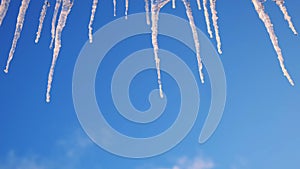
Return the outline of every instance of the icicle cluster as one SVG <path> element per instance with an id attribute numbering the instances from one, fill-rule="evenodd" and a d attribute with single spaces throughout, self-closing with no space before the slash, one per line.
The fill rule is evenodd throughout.
<path id="1" fill-rule="evenodd" d="M 192 30 L 193 37 L 196 50 L 196 54 L 198 63 L 198 66 L 200 78 L 202 83 L 204 83 L 204 76 L 202 71 L 203 67 L 200 54 L 200 45 L 197 32 L 197 29 L 195 25 L 190 4 L 187 0 L 182 0 L 186 9 L 186 13 L 188 17 L 190 25 L 190 26 Z"/>
<path id="2" fill-rule="evenodd" d="M 169 2 L 171 1 L 169 0 L 160 1 L 156 0 L 151 0 L 151 12 L 152 28 L 151 26 L 152 34 L 152 43 L 154 51 L 154 55 L 155 59 L 157 72 L 159 89 L 160 93 L 160 97 L 163 98 L 162 84 L 161 79 L 160 64 L 160 60 L 158 56 L 158 51 L 159 49 L 157 40 L 158 32 L 158 28 L 159 12 L 161 9 L 163 7 Z"/>
<path id="3" fill-rule="evenodd" d="M 217 19 L 218 21 L 218 19 L 216 7 L 216 0 L 211 0 L 209 1 L 210 5 L 210 9 L 212 16 L 213 27 L 215 32 L 215 36 L 217 44 L 218 53 L 221 54 L 222 54 L 221 45 L 221 40 L 219 30 Z M 203 5 L 204 13 L 207 29 L 208 35 L 209 33 L 210 38 L 213 38 L 213 33 L 211 29 L 209 14 L 207 6 L 208 4 L 208 0 L 203 0 Z"/>
<path id="4" fill-rule="evenodd" d="M 74 3 L 69 0 L 56 0 L 53 13 L 51 25 L 51 35 L 50 50 L 54 45 L 52 63 L 49 71 L 46 97 L 46 101 L 50 102 L 50 94 L 55 66 L 61 47 L 61 42 L 62 32 L 65 26 L 69 14 Z M 151 0 L 151 7 L 149 1 L 150 0 L 145 0 L 146 23 L 149 25 L 151 24 L 152 36 L 151 36 L 155 62 L 156 62 L 157 76 L 158 84 L 161 98 L 163 95 L 160 67 L 160 60 L 158 54 L 159 49 L 158 40 L 158 29 L 159 13 L 162 8 L 171 1 L 172 3 L 172 8 L 176 8 L 176 0 Z M 285 67 L 281 49 L 270 18 L 266 12 L 265 13 L 263 2 L 267 0 L 251 0 L 259 17 L 263 22 L 270 37 L 270 39 L 277 54 L 280 65 L 283 73 L 291 85 L 295 85 L 286 68 Z M 217 11 L 216 8 L 216 0 L 203 0 L 202 2 L 205 21 L 208 33 L 210 38 L 213 38 L 213 34 L 211 27 L 210 19 L 211 19 L 214 31 L 217 44 L 217 49 L 220 54 L 222 53 L 221 46 L 221 40 L 219 31 Z M 5 70 L 4 70 L 7 74 L 12 60 L 23 26 L 25 17 L 30 1 L 31 0 L 22 0 L 17 19 L 16 26 L 11 48 L 9 54 Z M 192 32 L 195 46 L 200 78 L 202 83 L 204 82 L 204 76 L 202 72 L 203 67 L 200 52 L 200 45 L 192 11 L 189 0 L 182 0 L 183 5 L 185 6 L 186 12 Z M 284 18 L 287 22 L 290 29 L 296 35 L 298 34 L 292 22 L 292 20 L 284 4 L 284 0 L 273 0 L 279 8 L 283 14 Z M 47 11 L 49 4 L 48 0 L 44 0 L 44 4 L 41 10 L 39 21 L 38 30 L 37 30 L 35 42 L 38 43 Z M 92 35 L 93 27 L 92 27 L 95 16 L 98 3 L 98 0 L 93 0 L 92 8 L 88 28 L 88 32 L 89 42 L 92 43 L 93 39 Z M 1 0 L 0 9 L 0 27 L 7 12 L 11 0 Z M 125 18 L 128 18 L 129 0 L 125 0 Z M 113 15 L 116 16 L 117 0 L 113 0 Z M 201 9 L 201 0 L 196 0 L 198 9 Z M 208 8 L 208 2 L 211 8 Z M 211 14 L 210 18 L 209 9 L 210 9 Z M 60 7 L 61 9 L 59 14 Z"/>
<path id="5" fill-rule="evenodd" d="M 282 12 L 284 16 L 284 19 L 287 21 L 290 28 L 293 32 L 296 36 L 298 34 L 292 22 L 291 17 L 290 17 L 286 8 L 284 5 L 285 1 L 284 3 L 284 0 L 275 0 L 276 3 L 279 7 Z"/>
<path id="6" fill-rule="evenodd" d="M 16 27 L 13 40 L 12 46 L 10 50 L 9 56 L 7 62 L 6 67 L 4 71 L 6 73 L 8 73 L 10 64 L 11 60 L 12 61 L 17 44 L 19 38 L 22 30 L 25 17 L 26 13 L 27 10 L 30 2 L 30 0 L 23 0 L 19 10 L 19 13 L 17 19 Z"/>
<path id="7" fill-rule="evenodd" d="M 213 26 L 215 31 L 215 33 L 217 44 L 217 48 L 219 53 L 222 54 L 221 45 L 221 41 L 219 33 L 218 23 L 217 22 L 218 18 L 216 8 L 216 0 L 210 0 L 210 7 L 212 15 Z"/>
<path id="8" fill-rule="evenodd" d="M 55 31 L 55 38 L 53 54 L 52 62 L 49 73 L 48 77 L 48 81 L 46 97 L 46 101 L 49 102 L 50 102 L 50 94 L 53 78 L 54 70 L 55 66 L 61 46 L 61 35 L 64 28 L 66 24 L 67 18 L 70 12 L 73 5 L 73 3 L 69 0 L 63 0 L 62 8 L 60 14 L 59 18 Z"/>
<path id="9" fill-rule="evenodd" d="M 281 49 L 279 46 L 278 39 L 274 31 L 273 26 L 273 25 L 270 18 L 266 12 L 264 11 L 264 7 L 262 3 L 258 0 L 252 0 L 252 2 L 259 16 L 259 17 L 263 22 L 265 26 L 270 37 L 270 39 L 277 54 L 278 58 L 282 71 L 284 75 L 288 80 L 291 85 L 294 86 L 294 83 L 291 77 L 285 67 L 284 62 L 284 58 L 283 58 Z"/>

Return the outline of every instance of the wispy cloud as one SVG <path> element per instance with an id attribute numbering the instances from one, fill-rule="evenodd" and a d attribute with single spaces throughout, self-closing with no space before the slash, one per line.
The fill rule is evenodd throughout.
<path id="1" fill-rule="evenodd" d="M 48 169 L 42 164 L 37 161 L 40 161 L 38 157 L 36 156 L 30 155 L 22 157 L 17 155 L 16 155 L 15 151 L 11 150 L 12 151 L 9 151 L 6 158 L 4 162 L 1 162 L 0 167 L 0 169 Z"/>
<path id="2" fill-rule="evenodd" d="M 201 156 L 197 156 L 193 158 L 190 158 L 186 156 L 182 156 L 184 157 L 179 158 L 174 164 L 168 167 L 160 167 L 155 169 L 213 169 L 215 167 L 215 163 L 211 160 L 206 158 L 204 158 Z"/>
<path id="3" fill-rule="evenodd" d="M 11 150 L 7 153 L 3 159 L 0 159 L 0 169 L 56 169 L 60 168 L 67 169 L 73 169 L 82 168 L 78 163 L 79 159 L 85 156 L 92 147 L 93 143 L 82 133 L 76 131 L 70 135 L 61 139 L 57 140 L 53 145 L 48 146 L 56 150 L 54 151 L 49 150 L 49 154 L 43 155 L 36 153 L 28 153 L 20 152 L 16 150 Z"/>
<path id="4" fill-rule="evenodd" d="M 240 156 L 235 157 L 234 161 L 235 162 L 231 164 L 230 169 L 237 169 L 244 168 L 242 169 L 247 168 L 249 167 L 248 164 L 249 163 L 248 159 L 245 158 L 245 157 L 238 155 Z"/>

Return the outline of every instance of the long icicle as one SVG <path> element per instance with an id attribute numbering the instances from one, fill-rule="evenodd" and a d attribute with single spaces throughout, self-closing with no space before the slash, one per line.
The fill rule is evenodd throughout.
<path id="1" fill-rule="evenodd" d="M 125 19 L 129 18 L 128 17 L 128 12 L 129 4 L 129 0 L 126 0 L 125 5 Z"/>
<path id="2" fill-rule="evenodd" d="M 3 19 L 4 19 L 7 12 L 9 6 L 10 0 L 2 0 L 0 7 L 0 26 L 1 26 Z"/>
<path id="3" fill-rule="evenodd" d="M 116 0 L 113 0 L 114 12 L 114 16 L 116 16 L 116 7 L 117 3 Z"/>
<path id="4" fill-rule="evenodd" d="M 211 39 L 213 37 L 210 25 L 209 15 L 207 7 L 207 0 L 203 0 L 203 6 L 205 18 L 207 29 L 208 32 Z"/>
<path id="5" fill-rule="evenodd" d="M 23 0 L 19 10 L 19 13 L 17 19 L 16 27 L 12 44 L 9 55 L 6 66 L 6 69 L 3 71 L 6 73 L 8 73 L 9 68 L 11 60 L 13 59 L 13 57 L 17 44 L 19 38 L 22 30 L 25 17 L 26 13 L 27 10 L 30 2 L 30 0 Z"/>
<path id="6" fill-rule="evenodd" d="M 197 0 L 198 11 L 199 10 L 201 10 L 201 4 L 200 0 Z"/>
<path id="7" fill-rule="evenodd" d="M 53 77 L 55 66 L 61 46 L 61 35 L 64 28 L 66 24 L 67 18 L 70 12 L 73 5 L 73 2 L 70 2 L 70 0 L 63 0 L 63 4 L 56 29 L 55 36 L 55 42 L 54 46 L 52 62 L 48 77 L 47 91 L 46 96 L 46 101 L 49 102 L 50 102 L 50 94 Z"/>
<path id="8" fill-rule="evenodd" d="M 285 1 L 284 3 L 284 0 L 275 0 L 275 1 L 277 5 L 280 9 L 282 12 L 284 16 L 284 18 L 288 23 L 289 27 L 293 32 L 295 35 L 299 35 L 298 34 L 293 24 L 291 17 L 290 17 L 286 8 L 284 5 Z"/>
<path id="9" fill-rule="evenodd" d="M 175 1 L 177 0 L 172 0 L 172 8 L 175 9 L 176 7 L 176 2 Z"/>
<path id="10" fill-rule="evenodd" d="M 37 44 L 41 35 L 41 32 L 43 27 L 43 23 L 47 12 L 47 8 L 51 6 L 50 5 L 48 1 L 49 0 L 45 0 L 44 3 L 43 8 L 42 6 L 42 10 L 40 14 L 39 23 L 38 30 L 36 34 L 35 44 L 36 42 Z"/>
<path id="11" fill-rule="evenodd" d="M 210 7 L 212 15 L 213 26 L 215 31 L 215 35 L 217 43 L 217 47 L 219 54 L 222 54 L 221 45 L 221 41 L 220 37 L 218 24 L 217 22 L 218 18 L 216 8 L 216 0 L 210 0 Z"/>
<path id="12" fill-rule="evenodd" d="M 158 38 L 158 28 L 159 12 L 161 8 L 169 2 L 171 1 L 169 0 L 165 0 L 162 2 L 154 2 L 154 0 L 151 0 L 151 9 L 152 27 L 151 26 L 152 34 L 152 43 L 154 51 L 154 55 L 155 59 L 157 72 L 159 89 L 160 93 L 160 97 L 163 98 L 162 84 L 161 79 L 160 64 L 160 60 L 158 56 L 158 50 L 159 50 L 157 38 Z"/>
<path id="13" fill-rule="evenodd" d="M 276 52 L 278 56 L 278 60 L 279 60 L 282 71 L 284 75 L 288 80 L 291 85 L 294 86 L 294 83 L 288 72 L 285 67 L 284 62 L 284 61 L 281 50 L 278 43 L 278 39 L 274 31 L 273 26 L 269 17 L 267 13 L 265 13 L 263 4 L 258 0 L 252 0 L 253 6 L 254 4 L 255 9 L 259 16 L 259 17 L 263 22 L 269 34 L 271 41 Z"/>
<path id="14" fill-rule="evenodd" d="M 149 0 L 145 0 L 145 7 L 146 17 L 146 21 L 147 25 L 150 25 L 150 21 L 149 12 Z"/>
<path id="15" fill-rule="evenodd" d="M 91 14 L 89 23 L 88 27 L 89 31 L 89 42 L 92 43 L 93 39 L 92 33 L 93 29 L 92 25 L 93 23 L 96 11 L 98 2 L 98 0 L 93 0 L 93 2 Z"/>
<path id="16" fill-rule="evenodd" d="M 188 17 L 190 25 L 190 26 L 192 30 L 193 37 L 196 50 L 197 61 L 198 63 L 198 67 L 200 78 L 202 83 L 204 83 L 204 76 L 202 71 L 203 67 L 201 58 L 200 53 L 200 45 L 198 37 L 197 29 L 195 25 L 194 20 L 192 13 L 191 6 L 190 8 L 190 3 L 186 0 L 182 0 L 186 9 L 186 13 Z"/>
<path id="17" fill-rule="evenodd" d="M 56 0 L 55 8 L 53 14 L 51 26 L 51 40 L 49 48 L 52 49 L 54 40 L 55 38 L 55 32 L 57 17 L 59 9 L 61 5 L 62 0 Z"/>

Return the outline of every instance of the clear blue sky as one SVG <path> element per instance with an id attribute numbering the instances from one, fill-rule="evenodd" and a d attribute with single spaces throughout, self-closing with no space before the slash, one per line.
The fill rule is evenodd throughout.
<path id="1" fill-rule="evenodd" d="M 300 103 L 300 80 L 299 37 L 293 35 L 283 17 L 278 7 L 270 0 L 265 3 L 266 9 L 272 20 L 285 58 L 286 65 L 296 84 L 292 88 L 282 74 L 277 60 L 277 56 L 270 41 L 267 33 L 250 0 L 244 1 L 217 1 L 220 31 L 223 47 L 223 53 L 220 57 L 223 63 L 227 80 L 227 101 L 223 119 L 213 136 L 204 144 L 198 144 L 197 140 L 205 119 L 210 104 L 210 89 L 209 82 L 203 85 L 198 81 L 201 97 L 201 106 L 196 123 L 187 137 L 176 147 L 170 151 L 156 157 L 144 159 L 131 159 L 119 157 L 106 152 L 90 141 L 82 129 L 76 115 L 73 104 L 72 95 L 72 76 L 75 63 L 81 49 L 88 38 L 87 29 L 92 1 L 76 0 L 63 33 L 62 47 L 57 64 L 54 78 L 51 103 L 47 104 L 45 100 L 46 83 L 53 52 L 48 48 L 50 41 L 50 25 L 52 13 L 54 6 L 54 0 L 50 0 L 51 5 L 46 17 L 42 34 L 39 45 L 34 43 L 42 1 L 32 1 L 28 9 L 23 31 L 16 50 L 9 74 L 0 71 L 0 169 L 26 168 L 39 169 L 80 169 L 84 168 L 97 169 L 116 169 L 120 168 L 137 169 L 155 169 L 159 168 L 174 169 L 176 165 L 182 168 L 195 169 L 193 165 L 202 164 L 208 169 L 246 169 L 250 168 L 263 169 L 299 168 L 300 146 Z M 126 121 L 113 121 L 114 117 L 108 117 L 115 129 L 119 130 L 124 133 L 142 137 L 155 134 L 167 128 L 175 117 L 171 112 L 175 112 L 178 107 L 174 103 L 165 114 L 171 116 L 160 123 L 148 124 L 151 126 L 143 126 L 131 124 L 125 125 Z M 0 67 L 4 70 L 14 31 L 17 13 L 21 0 L 11 2 L 7 15 L 0 29 Z M 149 106 L 146 100 L 149 91 L 157 86 L 155 70 L 151 70 L 139 75 L 135 80 L 131 92 L 134 97 L 133 102 L 138 109 L 144 110 Z M 113 6 L 111 1 L 99 1 L 98 8 L 94 24 L 94 30 L 98 29 L 116 18 L 123 16 L 125 6 L 123 1 L 118 1 L 117 17 L 113 17 Z M 118 48 L 124 54 L 138 48 L 151 46 L 150 36 L 139 36 L 128 40 Z M 109 78 L 101 72 L 96 79 L 99 86 L 97 96 L 105 101 L 103 105 L 106 109 L 115 110 L 110 97 L 107 92 L 101 95 L 101 87 L 108 83 L 102 83 L 101 79 Z M 287 7 L 296 27 L 300 30 L 300 1 L 293 0 L 286 3 Z M 193 59 L 194 54 L 182 46 L 182 51 L 172 46 L 181 45 L 175 42 L 168 42 L 167 38 L 161 37 L 160 45 L 166 49 L 184 54 Z M 203 12 L 196 9 L 196 1 L 191 1 L 196 24 L 207 36 Z M 186 19 L 184 8 L 181 1 L 177 1 L 177 9 L 172 9 L 169 3 L 161 12 L 173 14 Z M 129 14 L 140 12 L 144 12 L 144 1 L 130 1 Z M 174 93 L 168 99 L 176 103 L 178 90 L 177 86 L 164 89 L 166 93 Z M 166 85 L 174 83 L 165 73 L 163 81 Z M 119 58 L 109 59 L 107 63 L 117 64 L 123 56 Z M 189 66 L 196 66 L 196 62 L 189 61 Z M 108 64 L 104 71 L 111 72 Z M 212 39 L 213 45 L 217 43 Z M 128 44 L 128 48 L 123 47 Z"/>

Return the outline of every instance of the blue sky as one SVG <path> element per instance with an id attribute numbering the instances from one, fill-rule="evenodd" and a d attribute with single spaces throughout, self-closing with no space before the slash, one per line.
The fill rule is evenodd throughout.
<path id="1" fill-rule="evenodd" d="M 72 76 L 77 57 L 84 44 L 88 39 L 88 23 L 92 1 L 76 1 L 70 15 L 62 36 L 62 47 L 56 67 L 53 85 L 51 103 L 45 103 L 46 82 L 53 52 L 48 48 L 50 41 L 50 24 L 54 4 L 51 0 L 51 6 L 47 14 L 39 45 L 34 43 L 35 35 L 37 29 L 40 10 L 44 2 L 32 1 L 27 12 L 24 28 L 16 50 L 9 74 L 0 73 L 0 169 L 26 168 L 39 169 L 73 168 L 110 169 L 120 168 L 141 169 L 197 169 L 229 169 L 268 168 L 278 169 L 283 168 L 299 168 L 300 145 L 299 124 L 300 116 L 300 96 L 299 37 L 293 35 L 283 17 L 278 7 L 270 0 L 265 3 L 266 9 L 272 20 L 285 58 L 286 65 L 296 84 L 295 88 L 291 87 L 281 72 L 276 55 L 263 24 L 259 19 L 250 0 L 246 1 L 217 1 L 217 6 L 223 53 L 220 57 L 223 63 L 227 82 L 227 100 L 223 118 L 218 128 L 212 137 L 204 144 L 198 144 L 197 140 L 209 108 L 210 98 L 210 83 L 201 84 L 198 78 L 195 55 L 179 43 L 162 36 L 159 37 L 161 47 L 176 52 L 191 67 L 199 85 L 201 100 L 199 115 L 194 126 L 189 134 L 178 146 L 167 152 L 155 157 L 143 159 L 131 159 L 116 156 L 105 151 L 92 142 L 82 129 L 76 115 L 72 98 Z M 110 110 L 114 113 L 105 115 L 116 130 L 133 136 L 146 137 L 167 129 L 177 115 L 171 114 L 178 109 L 178 89 L 169 75 L 163 73 L 163 81 L 168 99 L 172 104 L 168 105 L 163 120 L 148 126 L 133 124 L 111 116 L 117 114 L 111 100 L 108 92 L 104 92 L 109 84 L 102 79 L 110 79 L 112 70 L 111 65 L 116 65 L 129 53 L 144 47 L 151 47 L 150 35 L 133 37 L 119 44 L 107 57 L 106 64 L 97 75 L 97 86 L 96 93 L 99 100 L 104 100 L 102 104 L 104 110 Z M 155 70 L 150 70 L 136 76 L 130 89 L 132 100 L 137 109 L 144 110 L 149 106 L 147 99 L 149 91 L 157 87 Z M 0 29 L 0 67 L 4 69 L 13 36 L 18 9 L 21 1 L 12 1 L 7 14 Z M 117 18 L 123 16 L 125 6 L 123 1 L 118 1 L 117 17 L 113 17 L 113 7 L 111 1 L 100 1 L 98 7 L 94 24 L 94 31 Z M 300 20 L 299 1 L 287 1 L 286 5 L 293 19 L 296 29 L 300 27 Z M 203 12 L 196 9 L 196 1 L 191 1 L 196 25 L 207 35 Z M 178 0 L 176 9 L 172 9 L 169 3 L 161 12 L 169 13 L 187 19 L 182 3 Z M 144 12 L 144 1 L 130 1 L 129 14 L 140 12 Z M 212 38 L 212 44 L 217 44 Z M 110 72 L 107 76 L 104 72 Z"/>

